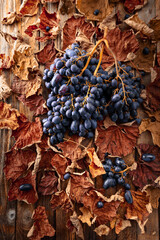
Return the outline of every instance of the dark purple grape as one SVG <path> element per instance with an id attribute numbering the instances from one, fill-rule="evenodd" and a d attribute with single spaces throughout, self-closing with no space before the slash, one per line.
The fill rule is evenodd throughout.
<path id="1" fill-rule="evenodd" d="M 130 191 L 128 190 L 127 189 L 125 193 L 124 197 L 125 195 L 125 200 L 130 204 L 134 203 L 133 202 L 133 199 Z"/>
<path id="2" fill-rule="evenodd" d="M 99 208 L 103 208 L 104 204 L 102 201 L 98 201 L 100 202 L 97 202 L 97 207 Z"/>
<path id="3" fill-rule="evenodd" d="M 100 11 L 97 9 L 92 13 L 96 16 L 98 15 Z"/>
<path id="4" fill-rule="evenodd" d="M 142 160 L 144 160 L 146 162 L 150 162 L 154 161 L 156 157 L 155 156 L 155 155 L 147 153 L 142 155 Z"/>
<path id="5" fill-rule="evenodd" d="M 34 188 L 33 187 L 31 184 L 26 184 L 28 183 L 20 185 L 19 190 L 22 191 L 29 191 Z"/>
<path id="6" fill-rule="evenodd" d="M 107 178 L 104 182 L 103 187 L 105 189 L 109 189 L 107 188 L 112 187 L 116 186 L 116 180 L 113 178 Z"/>
<path id="7" fill-rule="evenodd" d="M 49 26 L 46 26 L 46 30 L 47 32 L 51 29 L 50 28 Z"/>
<path id="8" fill-rule="evenodd" d="M 63 177 L 65 179 L 63 180 L 68 180 L 70 177 L 71 176 L 69 172 L 67 173 L 65 173 Z"/>

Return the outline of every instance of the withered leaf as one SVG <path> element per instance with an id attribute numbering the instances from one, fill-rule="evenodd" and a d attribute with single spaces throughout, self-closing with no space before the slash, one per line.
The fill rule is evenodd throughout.
<path id="1" fill-rule="evenodd" d="M 80 222 L 87 223 L 89 227 L 90 226 L 92 225 L 91 218 L 93 218 L 93 216 L 88 208 L 84 207 L 82 207 L 79 209 L 82 213 L 83 214 L 78 216 L 78 218 L 82 221 Z"/>
<path id="2" fill-rule="evenodd" d="M 154 42 L 153 44 L 153 42 L 149 40 L 145 40 L 139 39 L 139 48 L 136 54 L 136 58 L 133 61 L 134 64 L 138 69 L 143 70 L 146 72 L 150 72 L 151 71 L 151 67 L 155 66 L 154 65 L 155 59 L 155 54 L 156 46 Z M 143 54 L 143 50 L 146 46 L 149 50 L 149 54 L 147 55 Z"/>
<path id="3" fill-rule="evenodd" d="M 66 169 L 68 165 L 68 162 L 66 158 L 59 154 L 55 154 L 52 158 L 51 160 L 51 164 L 52 166 L 60 176 L 63 180 L 63 177 L 65 173 Z"/>
<path id="4" fill-rule="evenodd" d="M 11 87 L 13 92 L 17 94 L 25 95 L 26 97 L 27 98 L 31 96 L 39 93 L 41 86 L 41 77 L 37 74 L 39 73 L 34 73 L 36 74 L 29 74 L 29 76 L 28 81 L 19 79 L 18 77 L 15 77 L 12 82 L 12 87 Z"/>
<path id="5" fill-rule="evenodd" d="M 160 176 L 160 148 L 156 146 L 152 146 L 147 144 L 141 144 L 140 143 L 139 148 L 141 152 L 141 157 L 140 155 L 137 164 L 137 168 L 129 173 L 133 178 L 132 180 L 133 184 L 141 188 L 141 189 L 147 185 L 152 185 L 156 179 L 156 178 Z M 146 162 L 142 160 L 142 155 L 146 153 L 150 154 L 154 154 L 156 158 L 154 161 L 150 162 Z"/>
<path id="6" fill-rule="evenodd" d="M 73 0 L 60 0 L 59 3 L 59 5 L 58 10 L 60 14 L 62 14 L 61 20 L 63 20 L 65 14 L 67 18 L 71 17 L 75 11 L 75 1 Z"/>
<path id="7" fill-rule="evenodd" d="M 151 186 L 150 186 L 145 190 L 147 193 L 148 196 L 149 194 L 149 198 L 151 199 L 149 199 L 152 206 L 152 207 L 157 209 L 159 206 L 160 192 L 160 188 L 155 188 Z"/>
<path id="8" fill-rule="evenodd" d="M 52 41 L 46 44 L 43 49 L 36 53 L 36 56 L 39 63 L 44 64 L 46 68 L 50 68 L 49 67 L 53 62 L 58 51 L 54 48 L 54 42 L 52 39 Z"/>
<path id="9" fill-rule="evenodd" d="M 32 16 L 36 14 L 37 14 L 38 10 L 38 5 L 40 1 L 41 0 L 23 0 L 23 1 L 20 7 L 19 11 L 22 15 L 27 16 Z"/>
<path id="10" fill-rule="evenodd" d="M 125 0 L 124 6 L 126 10 L 130 13 L 132 13 L 132 12 L 141 8 L 146 4 L 148 0 Z"/>
<path id="11" fill-rule="evenodd" d="M 14 63 L 12 59 L 11 60 L 10 56 L 6 56 L 5 54 L 0 54 L 0 58 L 1 62 L 0 66 L 0 70 L 7 69 L 11 68 L 11 67 Z"/>
<path id="12" fill-rule="evenodd" d="M 46 101 L 45 100 L 43 97 L 44 96 L 38 95 L 34 95 L 27 98 L 26 99 L 25 95 L 22 95 L 18 97 L 18 100 L 22 102 L 23 102 L 23 104 L 27 106 L 30 110 L 34 112 L 34 116 L 41 115 L 45 114 L 47 112 L 47 108 L 45 104 Z"/>
<path id="13" fill-rule="evenodd" d="M 88 1 L 82 0 L 77 0 L 76 4 L 77 8 L 78 9 L 80 13 L 84 14 L 87 19 L 97 21 L 102 21 L 106 16 L 110 15 L 114 7 L 114 5 L 110 4 L 109 0 L 99 0 L 95 1 L 89 0 Z M 97 8 L 99 10 L 99 14 L 96 16 L 94 13 L 94 12 Z"/>
<path id="14" fill-rule="evenodd" d="M 107 38 L 110 49 L 112 50 L 116 57 L 118 61 L 125 61 L 133 59 L 135 56 L 136 51 L 138 50 L 139 46 L 138 42 L 132 30 L 126 30 L 122 32 L 118 27 L 117 28 L 109 30 L 107 33 Z M 110 66 L 114 65 L 115 62 L 113 57 L 110 51 L 105 47 L 102 59 L 102 66 L 104 69 Z M 132 55 L 133 57 L 130 56 Z"/>
<path id="15" fill-rule="evenodd" d="M 3 102 L 1 100 L 0 105 L 0 128 L 6 128 L 15 130 L 16 129 L 19 127 L 18 118 L 20 116 L 20 112 L 19 114 L 18 110 L 11 108 L 11 105 Z"/>
<path id="16" fill-rule="evenodd" d="M 34 35 L 33 34 L 33 31 L 38 30 L 42 31 L 44 34 L 44 36 L 40 37 L 36 37 L 36 40 L 43 42 L 48 40 L 51 39 L 55 39 L 59 33 L 60 31 L 59 20 L 56 13 L 49 13 L 44 6 L 42 9 L 41 15 L 39 16 L 39 20 L 38 22 L 34 24 L 29 26 L 24 32 L 30 36 Z M 46 26 L 50 27 L 50 28 L 49 32 L 46 31 Z"/>
<path id="17" fill-rule="evenodd" d="M 96 132 L 96 136 L 95 143 L 98 148 L 98 156 L 102 159 L 104 158 L 104 154 L 107 152 L 114 156 L 125 156 L 131 153 L 136 145 L 136 142 L 139 135 L 138 125 L 134 123 L 130 126 L 122 125 L 111 126 L 107 128 L 103 126 L 98 125 Z"/>
<path id="18" fill-rule="evenodd" d="M 29 231 L 27 235 L 28 238 L 30 238 L 30 240 L 41 240 L 44 236 L 48 236 L 51 237 L 55 235 L 55 231 L 53 227 L 49 224 L 48 218 L 45 209 L 46 208 L 42 206 L 38 206 L 33 213 L 32 218 L 34 221 L 33 225 Z"/>
<path id="19" fill-rule="evenodd" d="M 43 195 L 50 195 L 58 191 L 57 190 L 58 179 L 55 175 L 55 172 L 53 171 L 45 171 L 45 172 L 38 186 L 38 192 L 42 194 Z"/>
<path id="20" fill-rule="evenodd" d="M 66 212 L 70 212 L 71 211 L 72 213 L 73 209 L 73 205 L 69 197 L 65 191 L 63 190 L 59 192 L 56 192 L 53 196 L 52 194 L 51 202 L 50 200 L 51 207 L 53 210 L 53 211 L 57 209 L 57 208 L 61 208 L 62 209 Z"/>
<path id="21" fill-rule="evenodd" d="M 5 163 L 4 172 L 7 180 L 12 179 L 12 181 L 14 181 L 18 178 L 23 174 L 24 174 L 27 169 L 28 169 L 29 165 L 30 164 L 35 161 L 36 157 L 36 152 L 31 148 L 27 148 L 29 149 L 20 150 L 22 149 L 17 150 L 13 150 L 6 153 L 5 156 L 6 156 Z"/>
<path id="22" fill-rule="evenodd" d="M 76 36 L 77 31 L 79 31 L 83 32 L 85 36 L 89 39 L 91 39 L 96 31 L 96 28 L 91 23 L 87 22 L 86 23 L 85 17 L 83 17 L 80 15 L 75 15 L 68 19 L 64 26 L 63 31 L 63 49 L 65 49 L 70 45 L 75 42 Z"/>
<path id="23" fill-rule="evenodd" d="M 84 235 L 82 226 L 79 220 L 76 212 L 74 211 L 72 216 L 70 216 L 70 220 L 73 227 L 74 227 L 74 231 L 73 229 L 72 232 L 76 232 L 76 235 L 83 240 L 84 240 Z"/>
<path id="24" fill-rule="evenodd" d="M 6 81 L 6 78 L 4 74 L 0 75 L 0 100 L 5 99 L 9 97 L 11 93 L 11 90 Z"/>
<path id="25" fill-rule="evenodd" d="M 107 226 L 103 224 L 104 225 L 100 225 L 96 228 L 94 230 L 99 236 L 103 236 L 103 235 L 107 236 L 109 234 L 110 230 L 111 229 Z"/>
<path id="26" fill-rule="evenodd" d="M 105 171 L 101 162 L 96 153 L 94 148 L 89 148 L 87 151 L 88 155 L 91 160 L 91 162 L 89 166 L 89 169 L 92 176 L 94 178 L 98 176 L 106 173 L 106 171 Z"/>
<path id="27" fill-rule="evenodd" d="M 159 41 L 160 39 L 160 19 L 151 19 L 149 23 L 150 28 L 154 30 L 153 35 L 154 36 L 152 36 L 154 40 Z"/>
<path id="28" fill-rule="evenodd" d="M 2 24 L 6 25 L 10 25 L 14 23 L 15 22 L 17 22 L 21 20 L 22 16 L 22 15 L 15 12 L 9 12 L 6 17 L 3 18 L 2 23 Z"/>
<path id="29" fill-rule="evenodd" d="M 37 143 L 41 141 L 41 138 L 43 134 L 41 123 L 40 119 L 39 118 L 35 118 L 35 122 L 29 122 L 27 119 L 20 121 L 19 126 L 17 129 L 12 132 L 12 137 L 13 135 L 16 141 L 13 147 L 15 149 L 23 148 L 31 145 L 35 143 Z"/>
<path id="30" fill-rule="evenodd" d="M 131 226 L 131 222 L 129 220 L 125 220 L 121 218 L 121 217 L 117 215 L 118 216 L 114 219 L 112 220 L 114 221 L 110 222 L 111 228 L 114 228 L 115 226 L 115 230 L 116 234 L 118 234 L 127 227 L 130 227 Z"/>
<path id="31" fill-rule="evenodd" d="M 11 185 L 9 189 L 8 196 L 8 200 L 10 201 L 15 200 L 24 201 L 28 203 L 34 203 L 38 200 L 38 196 L 36 190 L 36 175 L 32 175 L 31 171 L 29 171 L 26 176 L 23 177 L 15 180 L 15 181 L 11 183 Z M 33 188 L 31 190 L 27 191 L 21 191 L 20 192 L 19 187 L 24 184 L 31 184 Z"/>

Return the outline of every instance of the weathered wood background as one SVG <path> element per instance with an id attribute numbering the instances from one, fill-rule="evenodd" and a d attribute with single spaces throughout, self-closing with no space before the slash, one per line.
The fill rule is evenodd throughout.
<path id="1" fill-rule="evenodd" d="M 32 225 L 31 217 L 33 210 L 37 207 L 37 203 L 34 205 L 28 205 L 23 202 L 14 201 L 10 202 L 7 199 L 8 186 L 3 174 L 4 158 L 4 153 L 9 150 L 14 141 L 10 138 L 11 134 L 11 130 L 1 130 L 0 133 L 0 240 L 23 240 L 27 239 L 27 233 Z M 132 227 L 127 228 L 118 235 L 112 232 L 106 237 L 98 237 L 95 232 L 86 225 L 84 225 L 84 230 L 85 240 L 105 239 L 108 240 L 156 240 L 160 239 L 159 227 L 160 217 L 160 212 L 157 208 L 150 216 L 145 228 L 146 232 L 145 234 L 141 234 L 139 228 L 135 222 L 132 222 Z M 38 205 L 45 205 L 49 218 L 49 222 L 52 224 L 56 231 L 56 235 L 53 237 L 46 237 L 42 239 L 70 240 L 76 240 L 80 239 L 66 229 L 66 217 L 60 209 L 54 215 L 49 205 L 50 197 L 41 197 L 38 202 Z M 160 16 L 160 0 L 149 0 L 149 2 L 143 9 L 138 12 L 141 19 L 148 23 L 150 19 L 156 16 Z M 1 30 L 13 34 L 19 32 L 23 34 L 26 27 L 37 20 L 39 14 L 36 16 L 23 18 L 23 20 L 17 24 L 13 24 L 13 26 L 5 26 L 1 24 Z M 7 12 L 10 12 L 18 10 L 21 4 L 21 0 L 0 0 L 0 21 L 6 16 Z M 27 116 L 32 121 L 32 115 L 28 108 L 23 105 L 22 103 L 17 100 L 14 94 L 6 101 L 9 103 Z M 0 36 L 0 53 L 8 53 L 8 44 Z M 36 51 L 43 47 L 43 44 L 36 43 L 30 39 L 30 43 Z M 142 136 L 146 144 L 151 142 L 150 136 L 144 133 Z M 61 48 L 61 35 L 56 42 L 56 47 Z M 11 85 L 12 75 L 6 72 L 9 85 Z M 53 4 L 48 4 L 48 9 L 50 12 L 54 12 Z M 150 81 L 150 76 L 146 75 L 146 82 Z M 156 45 L 158 49 L 160 44 Z M 98 182 L 96 184 L 98 188 Z M 40 14 L 41 9 L 39 9 Z"/>

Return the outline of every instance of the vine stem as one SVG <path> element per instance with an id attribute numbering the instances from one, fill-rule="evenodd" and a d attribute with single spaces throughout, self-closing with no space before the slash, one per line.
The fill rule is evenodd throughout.
<path id="1" fill-rule="evenodd" d="M 64 138 L 65 141 L 69 141 L 78 145 L 82 147 L 87 150 L 87 148 L 83 145 L 72 140 Z"/>
<path id="2" fill-rule="evenodd" d="M 104 45 L 103 45 L 101 50 L 98 64 L 94 72 L 94 76 L 96 76 L 97 73 L 101 63 L 103 55 L 104 49 Z"/>

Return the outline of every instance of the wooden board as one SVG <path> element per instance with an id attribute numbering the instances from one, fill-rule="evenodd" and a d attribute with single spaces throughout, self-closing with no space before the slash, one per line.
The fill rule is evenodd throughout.
<path id="1" fill-rule="evenodd" d="M 67 216 L 61 210 L 57 210 L 56 213 L 53 213 L 49 205 L 50 197 L 40 197 L 38 203 L 34 205 L 28 205 L 23 202 L 16 202 L 18 201 L 8 202 L 7 197 L 8 186 L 3 174 L 4 158 L 4 153 L 9 150 L 13 140 L 10 139 L 11 131 L 9 130 L 1 130 L 0 133 L 0 202 L 0 240 L 27 240 L 27 233 L 30 228 L 32 224 L 31 216 L 33 211 L 37 205 L 41 205 L 45 206 L 49 217 L 49 222 L 52 224 L 56 231 L 56 235 L 52 238 L 46 237 L 42 239 L 46 239 L 66 240 L 78 240 L 79 238 L 69 232 L 66 228 L 66 220 Z M 118 235 L 112 232 L 108 236 L 104 237 L 98 237 L 94 231 L 85 224 L 84 227 L 85 240 L 99 240 L 97 239 L 105 240 L 159 240 L 159 215 L 158 210 L 154 210 L 150 216 L 145 228 L 146 233 L 141 235 L 140 230 L 135 222 L 133 222 L 131 227 L 127 228 Z M 160 6 L 159 0 L 148 0 L 149 3 L 139 12 L 139 16 L 146 22 L 148 23 L 150 19 L 160 14 L 159 12 Z M 16 34 L 18 30 L 20 33 L 24 33 L 24 30 L 29 23 L 33 23 L 38 17 L 38 15 L 31 18 L 27 18 L 18 23 L 11 26 L 5 26 L 1 24 L 1 29 L 6 32 Z M 1 21 L 5 17 L 7 12 L 10 12 L 18 10 L 21 3 L 21 1 L 17 0 L 1 0 L 0 17 Z M 31 121 L 33 116 L 27 107 L 17 100 L 14 94 L 6 100 L 9 103 L 27 116 Z M 5 40 L 0 37 L 0 53 L 6 53 L 6 56 L 9 51 L 8 45 Z M 31 44 L 37 50 L 42 48 L 44 44 L 38 44 L 33 41 L 32 40 Z M 12 78 L 13 76 L 6 71 L 7 80 L 9 85 L 11 85 Z M 61 48 L 61 37 L 60 35 L 56 43 L 56 47 Z M 54 12 L 53 4 L 47 4 L 48 8 L 50 12 Z M 150 81 L 150 77 L 148 74 L 146 81 Z M 147 136 L 147 141 L 151 141 L 150 140 L 147 134 Z M 99 183 L 97 180 L 97 188 Z M 143 138 L 146 137 L 144 134 Z"/>

